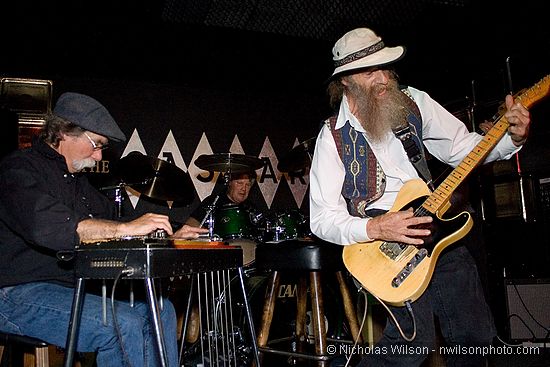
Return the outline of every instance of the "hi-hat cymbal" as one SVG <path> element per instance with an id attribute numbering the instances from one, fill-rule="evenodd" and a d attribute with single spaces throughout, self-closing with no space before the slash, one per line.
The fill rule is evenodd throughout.
<path id="1" fill-rule="evenodd" d="M 194 163 L 198 167 L 204 170 L 209 171 L 237 173 L 244 172 L 261 168 L 264 164 L 262 160 L 255 157 L 242 154 L 228 153 L 217 153 L 219 154 L 202 155 L 197 158 Z"/>
<path id="2" fill-rule="evenodd" d="M 277 169 L 282 172 L 297 172 L 303 169 L 310 167 L 311 163 L 312 156 L 315 148 L 316 137 L 312 137 L 304 141 L 297 145 L 284 156 L 280 160 L 277 166 Z"/>
<path id="3" fill-rule="evenodd" d="M 192 203 L 194 196 L 194 189 L 191 179 L 188 174 L 176 166 L 163 160 L 157 158 L 144 155 L 134 150 L 126 156 L 120 159 L 113 169 L 115 175 L 121 178 L 125 184 L 140 193 L 154 199 L 170 201 L 177 201 L 185 204 Z"/>

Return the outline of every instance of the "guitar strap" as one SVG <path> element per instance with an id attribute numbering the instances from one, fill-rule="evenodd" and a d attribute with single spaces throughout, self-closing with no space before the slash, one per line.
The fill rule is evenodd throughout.
<path id="1" fill-rule="evenodd" d="M 418 146 L 412 136 L 410 125 L 408 125 L 400 129 L 394 131 L 395 136 L 400 140 L 403 145 L 406 152 L 410 161 L 413 165 L 422 179 L 426 182 L 431 191 L 434 191 L 433 179 L 432 178 L 431 173 L 428 168 L 427 162 L 424 155 L 422 150 Z"/>
<path id="2" fill-rule="evenodd" d="M 420 176 L 426 183 L 431 190 L 434 191 L 433 179 L 429 170 L 420 137 L 417 133 L 417 131 L 421 131 L 422 124 L 422 120 L 420 112 L 416 104 L 411 95 L 405 87 L 401 91 L 410 98 L 406 99 L 409 101 L 408 106 L 409 113 L 408 114 L 406 123 L 402 126 L 393 130 L 394 134 L 402 143 L 409 159 Z"/>

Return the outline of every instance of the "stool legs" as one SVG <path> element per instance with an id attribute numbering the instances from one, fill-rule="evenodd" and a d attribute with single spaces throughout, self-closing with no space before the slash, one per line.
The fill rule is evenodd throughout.
<path id="1" fill-rule="evenodd" d="M 264 303 L 260 328 L 257 335 L 257 343 L 258 347 L 265 347 L 267 344 L 270 329 L 273 316 L 277 293 L 279 286 L 280 276 L 278 271 L 274 271 L 271 276 L 268 284 L 268 288 L 266 292 Z"/>
<path id="2" fill-rule="evenodd" d="M 325 316 L 323 299 L 322 278 L 320 271 L 310 271 L 309 276 L 310 296 L 312 315 L 312 328 L 314 333 L 315 345 L 315 356 L 323 358 L 317 360 L 318 367 L 329 367 L 331 358 L 327 358 L 327 340 Z M 274 313 L 275 304 L 280 282 L 280 275 L 278 271 L 273 271 L 269 280 L 265 296 L 261 322 L 259 330 L 257 334 L 257 343 L 258 347 L 266 347 L 268 341 L 270 329 Z M 300 275 L 297 286 L 296 301 L 296 335 L 297 347 L 295 355 L 297 358 L 303 357 L 308 358 L 303 354 L 305 350 L 304 346 L 307 341 L 306 324 L 307 298 L 307 277 Z M 344 310 L 354 341 L 362 342 L 360 337 L 357 317 L 352 299 L 344 278 L 341 271 L 337 271 L 336 275 L 343 301 Z M 288 352 L 291 356 L 293 352 Z"/>
<path id="3" fill-rule="evenodd" d="M 358 344 L 362 344 L 362 339 L 360 334 L 359 336 L 359 325 L 357 317 L 351 296 L 343 275 L 341 271 L 337 271 L 336 275 L 339 286 L 343 301 L 345 315 L 351 330 L 353 341 L 357 340 Z"/>
<path id="4" fill-rule="evenodd" d="M 298 281 L 296 299 L 297 304 L 296 323 L 296 332 L 297 352 L 304 352 L 304 345 L 307 341 L 306 330 L 306 323 L 307 301 L 307 282 L 305 276 L 300 276 Z"/>
<path id="5" fill-rule="evenodd" d="M 320 272 L 314 271 L 310 273 L 311 296 L 312 314 L 312 319 L 315 341 L 315 349 L 317 355 L 325 355 L 327 347 L 326 334 L 326 329 L 324 308 L 322 291 L 321 276 Z M 318 367 L 324 367 L 329 365 L 328 361 L 318 361 Z"/>
<path id="6" fill-rule="evenodd" d="M 42 347 L 35 347 L 35 353 L 31 354 L 25 353 L 24 358 L 23 366 L 26 367 L 35 367 L 33 366 L 42 367 L 46 367 L 49 365 L 48 350 L 48 346 Z"/>
<path id="7" fill-rule="evenodd" d="M 49 350 L 47 345 L 45 346 L 34 346 L 34 353 L 30 353 L 26 349 L 23 354 L 23 367 L 49 367 Z M 5 345 L 0 345 L 0 361 L 2 360 L 4 349 L 5 351 Z"/>

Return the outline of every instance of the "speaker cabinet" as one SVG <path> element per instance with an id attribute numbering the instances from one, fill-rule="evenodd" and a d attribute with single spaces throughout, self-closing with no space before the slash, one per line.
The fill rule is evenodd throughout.
<path id="1" fill-rule="evenodd" d="M 51 104 L 53 84 L 51 80 L 16 78 L 2 78 L 0 81 L 0 103 L 2 107 L 16 114 L 18 119 L 18 147 L 22 148 L 30 145 L 33 137 L 38 134 L 44 125 L 46 116 L 51 112 Z"/>
<path id="2" fill-rule="evenodd" d="M 505 287 L 508 323 L 510 340 L 521 341 L 547 341 L 550 337 L 550 279 L 507 279 Z"/>
<path id="3" fill-rule="evenodd" d="M 0 99 L 3 106 L 18 114 L 20 123 L 24 123 L 27 121 L 33 121 L 42 118 L 46 115 L 51 112 L 52 84 L 51 80 L 16 78 L 2 78 L 0 81 Z"/>

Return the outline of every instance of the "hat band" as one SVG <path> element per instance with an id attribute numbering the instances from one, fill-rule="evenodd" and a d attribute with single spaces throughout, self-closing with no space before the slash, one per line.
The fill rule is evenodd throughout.
<path id="1" fill-rule="evenodd" d="M 355 52 L 351 54 L 340 60 L 335 60 L 334 63 L 335 67 L 339 67 L 350 63 L 370 55 L 380 50 L 385 47 L 384 43 L 381 39 L 380 41 L 370 46 Z"/>

